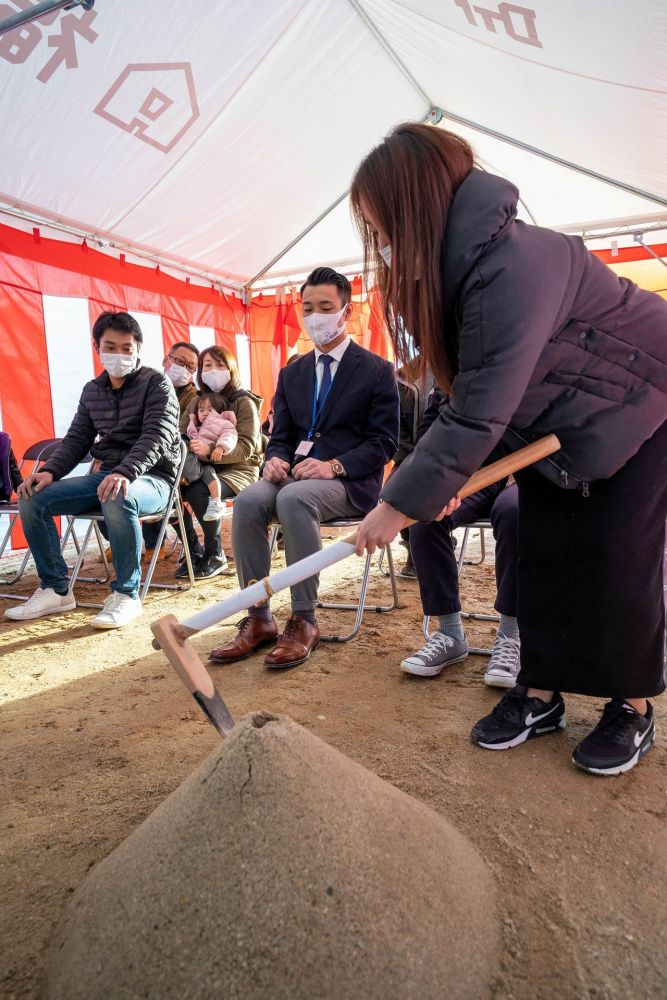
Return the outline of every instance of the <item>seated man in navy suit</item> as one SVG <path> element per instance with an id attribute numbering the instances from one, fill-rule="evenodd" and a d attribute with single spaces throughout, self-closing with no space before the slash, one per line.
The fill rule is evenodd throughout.
<path id="1" fill-rule="evenodd" d="M 270 573 L 269 525 L 277 520 L 282 528 L 288 566 L 321 548 L 321 521 L 363 515 L 377 504 L 385 465 L 396 451 L 399 426 L 398 395 L 393 365 L 350 341 L 345 328 L 351 312 L 351 286 L 346 277 L 328 268 L 318 268 L 310 274 L 301 290 L 304 323 L 315 349 L 280 371 L 274 403 L 274 420 L 261 481 L 244 489 L 234 502 L 232 544 L 241 587 Z M 291 589 L 292 613 L 280 638 L 268 604 L 254 607 L 240 624 L 237 638 L 210 653 L 212 661 L 225 664 L 245 658 L 261 646 L 274 645 L 265 660 L 266 667 L 285 668 L 305 662 L 319 642 L 319 631 L 315 617 L 318 578 L 314 576 Z"/>

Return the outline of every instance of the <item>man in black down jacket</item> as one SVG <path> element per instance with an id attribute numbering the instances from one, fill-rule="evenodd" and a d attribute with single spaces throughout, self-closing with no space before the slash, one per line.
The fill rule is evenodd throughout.
<path id="1" fill-rule="evenodd" d="M 130 314 L 105 312 L 98 317 L 92 330 L 94 343 L 105 371 L 84 386 L 74 419 L 59 448 L 38 472 L 28 477 L 17 492 L 23 529 L 36 564 L 41 586 L 24 605 L 5 611 L 5 617 L 16 620 L 32 619 L 74 609 L 77 603 L 68 588 L 68 575 L 53 517 L 60 515 L 74 515 L 102 509 L 106 523 L 116 575 L 110 596 L 92 623 L 97 628 L 118 628 L 141 614 L 141 603 L 138 599 L 142 540 L 138 517 L 164 512 L 179 465 L 180 443 L 178 427 L 179 407 L 172 384 L 165 374 L 140 365 L 139 353 L 143 338 L 139 325 Z M 97 462 L 93 474 L 63 479 L 90 453 Z"/>

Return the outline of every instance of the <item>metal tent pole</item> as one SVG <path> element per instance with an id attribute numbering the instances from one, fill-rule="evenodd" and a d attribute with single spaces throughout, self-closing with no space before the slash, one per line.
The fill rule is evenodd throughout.
<path id="1" fill-rule="evenodd" d="M 31 22 L 39 18 L 62 8 L 71 9 L 77 6 L 82 6 L 84 10 L 91 10 L 96 0 L 42 0 L 42 2 L 35 3 L 26 10 L 14 14 L 0 21 L 0 35 L 4 34 Z"/>
<path id="2" fill-rule="evenodd" d="M 444 118 L 465 126 L 473 130 L 489 136 L 562 166 L 660 205 L 667 206 L 667 198 L 634 186 L 568 160 L 550 152 L 531 145 L 521 140 L 497 131 L 438 107 L 434 107 L 431 112 L 430 119 L 436 125 Z"/>
<path id="3" fill-rule="evenodd" d="M 667 268 L 667 261 L 656 253 L 652 248 L 645 243 L 643 233 L 635 233 L 633 237 L 634 242 L 640 244 L 644 250 L 645 250 L 664 267 Z"/>

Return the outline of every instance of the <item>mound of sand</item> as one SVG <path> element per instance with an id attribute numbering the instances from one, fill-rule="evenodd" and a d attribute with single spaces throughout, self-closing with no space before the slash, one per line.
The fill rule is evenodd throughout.
<path id="1" fill-rule="evenodd" d="M 244 718 L 218 750 L 107 858 L 92 871 L 76 893 L 54 940 L 44 995 L 49 1000 L 116 1000 L 139 997 L 151 1000 L 349 1000 L 480 1000 L 489 994 L 498 959 L 498 932 L 492 878 L 475 849 L 442 817 L 335 750 L 287 718 L 257 715 Z"/>

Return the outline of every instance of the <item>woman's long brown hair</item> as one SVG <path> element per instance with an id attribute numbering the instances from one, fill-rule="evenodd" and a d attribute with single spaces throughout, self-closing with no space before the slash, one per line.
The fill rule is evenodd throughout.
<path id="1" fill-rule="evenodd" d="M 441 268 L 443 244 L 449 209 L 455 192 L 474 165 L 474 154 L 468 143 L 459 136 L 431 125 L 404 124 L 397 127 L 365 157 L 355 172 L 350 193 L 352 211 L 364 246 L 364 266 L 368 287 L 376 286 L 381 294 L 386 322 L 398 359 L 405 364 L 413 354 L 412 339 L 426 367 L 432 371 L 438 385 L 447 392 L 457 369 L 457 345 L 447 331 L 443 305 Z M 375 234 L 362 215 L 362 202 L 387 235 L 392 251 L 392 266 L 388 269 L 380 256 Z"/>

